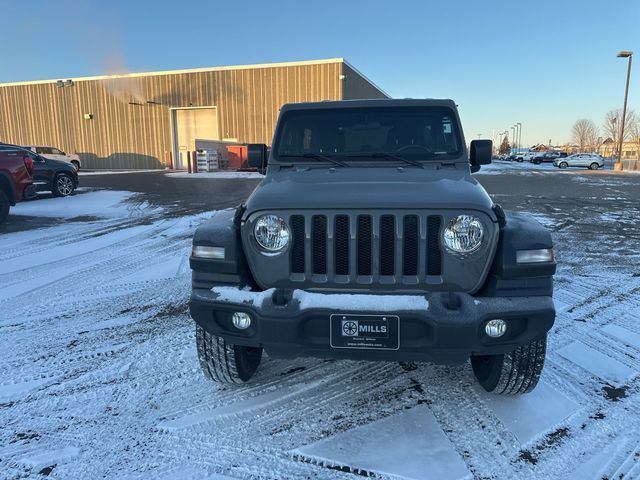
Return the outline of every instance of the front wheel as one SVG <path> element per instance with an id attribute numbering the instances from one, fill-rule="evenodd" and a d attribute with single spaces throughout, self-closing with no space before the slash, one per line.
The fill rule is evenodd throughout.
<path id="1" fill-rule="evenodd" d="M 595 162 L 594 161 L 591 165 L 590 163 L 589 169 L 593 170 L 597 170 L 599 168 L 599 164 Z"/>
<path id="2" fill-rule="evenodd" d="M 230 344 L 220 337 L 209 333 L 198 325 L 196 329 L 196 343 L 198 358 L 202 369 L 206 377 L 215 382 L 223 384 L 241 384 L 251 379 L 260 364 L 263 350 L 261 347 L 249 347 Z"/>
<path id="3" fill-rule="evenodd" d="M 65 197 L 71 195 L 75 189 L 75 185 L 73 180 L 69 174 L 63 173 L 59 173 L 54 179 L 53 184 L 52 191 L 55 196 L 61 197 Z"/>
<path id="4" fill-rule="evenodd" d="M 568 167 L 568 166 L 567 162 L 562 162 L 558 165 L 560 166 L 558 167 L 563 169 Z"/>
<path id="5" fill-rule="evenodd" d="M 511 395 L 531 392 L 538 383 L 545 362 L 547 335 L 542 338 L 518 347 L 514 350 L 505 354 L 495 355 L 471 356 L 471 363 L 474 374 L 480 384 L 486 391 L 499 394 Z"/>

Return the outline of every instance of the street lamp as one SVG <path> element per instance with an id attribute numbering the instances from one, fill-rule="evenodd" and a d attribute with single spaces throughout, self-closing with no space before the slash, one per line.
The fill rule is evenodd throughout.
<path id="1" fill-rule="evenodd" d="M 622 51 L 617 54 L 617 58 L 628 58 L 628 68 L 627 73 L 625 93 L 623 110 L 622 117 L 620 136 L 618 152 L 618 158 L 616 163 L 614 166 L 614 170 L 618 171 L 622 171 L 622 164 L 621 160 L 624 136 L 624 132 L 626 112 L 631 68 L 632 58 L 633 52 L 629 51 Z"/>
<path id="2" fill-rule="evenodd" d="M 517 127 L 514 126 L 510 127 L 510 128 L 512 132 L 512 142 L 514 146 L 515 144 L 515 128 Z"/>
<path id="3" fill-rule="evenodd" d="M 518 143 L 520 150 L 522 147 L 521 140 L 521 136 L 522 124 L 519 122 L 517 123 L 518 127 Z"/>
<path id="4" fill-rule="evenodd" d="M 516 152 L 519 148 L 518 141 L 518 123 L 514 124 L 515 131 L 514 136 L 514 143 L 516 147 Z"/>

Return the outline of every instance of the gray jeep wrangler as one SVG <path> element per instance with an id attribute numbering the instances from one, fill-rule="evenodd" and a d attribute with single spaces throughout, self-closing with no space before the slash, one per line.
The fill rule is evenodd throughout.
<path id="1" fill-rule="evenodd" d="M 470 359 L 475 377 L 487 391 L 505 394 L 527 393 L 536 386 L 544 364 L 547 334 L 556 318 L 552 298 L 555 264 L 550 233 L 527 215 L 503 212 L 471 174 L 491 161 L 492 145 L 490 140 L 473 140 L 467 149 L 455 103 L 450 100 L 362 100 L 283 105 L 269 154 L 265 145 L 249 145 L 249 163 L 267 174 L 245 203 L 233 211 L 220 211 L 196 230 L 190 264 L 193 272 L 190 311 L 197 324 L 196 338 L 199 360 L 206 376 L 219 383 L 245 383 L 256 373 L 264 350 L 272 357 L 288 358 L 307 356 L 327 358 L 458 364 Z"/>

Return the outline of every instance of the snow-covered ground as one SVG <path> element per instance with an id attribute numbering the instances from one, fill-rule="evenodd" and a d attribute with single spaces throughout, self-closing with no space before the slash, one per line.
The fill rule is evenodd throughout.
<path id="1" fill-rule="evenodd" d="M 63 199 L 45 199 L 19 205 L 12 214 L 64 217 L 59 225 L 0 236 L 0 478 L 20 478 L 44 474 L 57 478 L 354 478 L 354 473 L 390 478 L 439 479 L 482 478 L 587 479 L 640 478 L 640 248 L 639 206 L 627 198 L 624 188 L 607 186 L 610 200 L 584 198 L 584 216 L 579 218 L 556 206 L 524 195 L 518 208 L 530 210 L 554 232 L 560 266 L 556 281 L 557 321 L 550 337 L 548 359 L 540 386 L 530 395 L 510 399 L 489 395 L 476 385 L 469 364 L 456 367 L 308 359 L 264 361 L 253 383 L 235 388 L 219 387 L 204 380 L 195 354 L 194 325 L 188 314 L 190 234 L 209 215 L 171 216 L 126 192 L 90 192 Z M 603 177 L 587 175 L 578 182 L 600 181 Z M 626 182 L 625 177 L 605 177 L 608 182 Z"/>
<path id="2" fill-rule="evenodd" d="M 597 171 L 591 171 L 586 168 L 571 167 L 566 169 L 561 169 L 548 162 L 536 165 L 529 162 L 521 162 L 494 160 L 491 164 L 483 166 L 477 174 L 488 175 L 500 175 L 505 173 L 516 174 L 534 175 L 551 173 L 568 174 L 592 174 L 605 175 L 610 174 L 621 175 L 627 175 L 640 174 L 640 171 L 633 171 L 615 172 L 611 170 L 608 162 L 605 169 L 600 169 Z"/>
<path id="3" fill-rule="evenodd" d="M 169 177 L 176 178 L 203 179 L 224 179 L 247 178 L 264 178 L 264 175 L 257 172 L 228 171 L 218 171 L 216 172 L 200 172 L 196 173 L 180 172 L 174 172 L 165 174 Z"/>
<path id="4" fill-rule="evenodd" d="M 147 169 L 125 170 L 85 170 L 83 169 L 78 172 L 79 176 L 96 176 L 103 175 L 126 174 L 133 174 L 153 172 L 160 172 L 165 170 L 163 169 Z"/>

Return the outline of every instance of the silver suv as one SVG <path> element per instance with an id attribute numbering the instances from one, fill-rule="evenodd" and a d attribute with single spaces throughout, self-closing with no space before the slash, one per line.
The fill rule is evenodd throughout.
<path id="1" fill-rule="evenodd" d="M 504 212 L 471 174 L 491 162 L 492 144 L 490 140 L 473 140 L 467 148 L 456 106 L 452 100 L 397 100 L 385 99 L 283 105 L 269 155 L 265 145 L 249 145 L 249 164 L 267 175 L 237 211 L 222 211 L 195 231 L 190 264 L 193 272 L 190 311 L 196 323 L 196 346 L 204 375 L 220 383 L 242 383 L 252 378 L 265 350 L 270 357 L 291 358 L 300 356 L 387 361 L 425 361 L 453 365 L 470 360 L 476 378 L 488 392 L 515 394 L 530 392 L 538 382 L 544 363 L 547 333 L 554 323 L 553 278 L 556 269 L 550 232 L 528 215 Z"/>
<path id="2" fill-rule="evenodd" d="M 604 167 L 604 160 L 599 154 L 579 153 L 570 155 L 564 158 L 559 158 L 554 161 L 553 165 L 559 168 L 576 167 L 585 167 L 594 170 Z"/>

